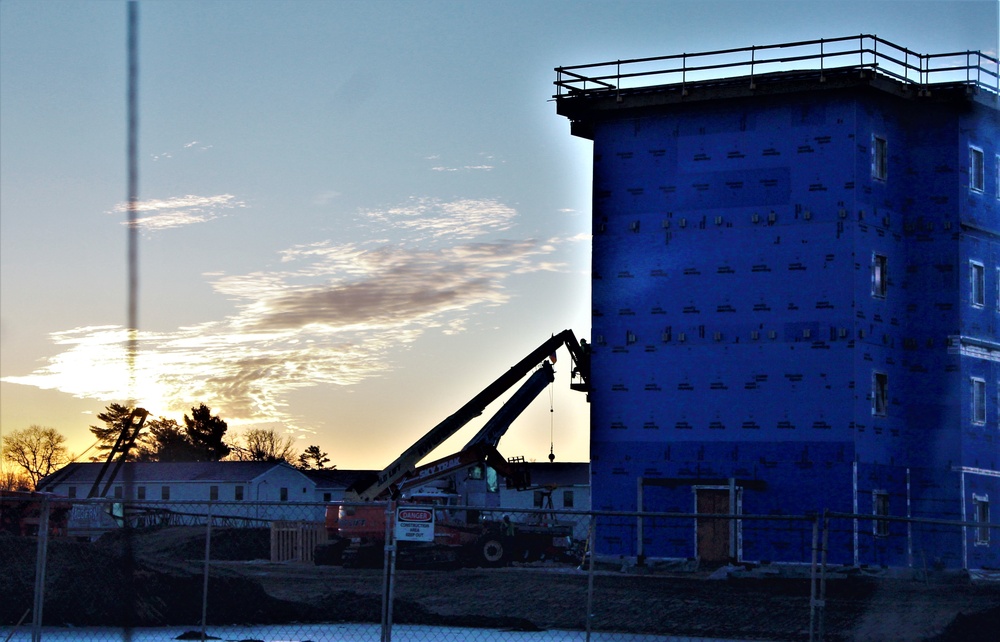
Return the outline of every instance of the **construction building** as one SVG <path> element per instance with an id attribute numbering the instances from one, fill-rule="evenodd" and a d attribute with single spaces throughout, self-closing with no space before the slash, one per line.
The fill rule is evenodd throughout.
<path id="1" fill-rule="evenodd" d="M 591 400 L 592 505 L 595 510 L 790 516 L 831 511 L 856 517 L 836 521 L 828 544 L 832 563 L 892 566 L 923 564 L 957 568 L 1000 568 L 1000 531 L 984 526 L 1000 514 L 1000 136 L 998 59 L 980 52 L 921 55 L 873 36 L 863 36 L 557 68 L 556 112 L 570 120 L 572 134 L 593 141 L 593 232 Z M 725 561 L 808 562 L 811 551 L 807 526 L 747 519 L 676 521 L 640 532 L 628 520 L 598 526 L 597 554 Z M 877 517 L 962 521 L 964 526 L 942 525 Z"/>

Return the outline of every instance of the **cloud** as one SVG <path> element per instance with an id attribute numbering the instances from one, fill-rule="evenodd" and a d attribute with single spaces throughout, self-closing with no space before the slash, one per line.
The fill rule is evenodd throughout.
<path id="1" fill-rule="evenodd" d="M 430 169 L 437 172 L 461 172 L 484 171 L 491 171 L 497 168 L 493 162 L 495 158 L 490 154 L 482 153 L 477 156 L 479 156 L 479 162 L 456 165 L 449 165 L 435 164 Z M 425 156 L 425 160 L 436 161 L 441 161 L 440 155 Z"/>
<path id="2" fill-rule="evenodd" d="M 290 247 L 278 252 L 277 268 L 237 274 L 214 272 L 205 276 L 216 293 L 232 302 L 236 311 L 227 317 L 165 332 L 139 332 L 135 373 L 130 380 L 125 351 L 127 331 L 116 326 L 82 327 L 51 335 L 62 351 L 30 375 L 4 378 L 7 382 L 59 390 L 84 398 L 117 401 L 134 397 L 155 414 L 178 415 L 198 403 L 206 403 L 233 425 L 274 422 L 299 431 L 318 427 L 301 425 L 286 399 L 293 390 L 322 385 L 350 386 L 393 369 L 393 356 L 431 329 L 448 334 L 461 333 L 474 314 L 510 301 L 509 280 L 521 274 L 566 268 L 553 258 L 560 246 L 577 239 L 498 238 L 513 229 L 518 212 L 496 200 L 463 199 L 450 201 L 417 198 L 393 207 L 362 212 L 362 220 L 375 224 L 369 239 L 340 244 L 325 240 Z M 207 204 L 194 196 L 191 200 L 143 203 L 147 213 Z"/>
<path id="3" fill-rule="evenodd" d="M 508 230 L 513 226 L 517 211 L 493 199 L 462 199 L 450 201 L 428 198 L 413 198 L 408 203 L 382 210 L 370 210 L 362 213 L 370 220 L 392 229 L 405 231 L 410 239 L 422 241 L 432 238 L 470 239 L 490 233 Z"/>
<path id="4" fill-rule="evenodd" d="M 201 196 L 189 195 L 164 199 L 154 199 L 138 202 L 136 206 L 137 224 L 142 230 L 160 230 L 207 222 L 223 216 L 224 210 L 247 207 L 244 201 L 237 200 L 231 193 L 213 196 Z M 120 203 L 113 208 L 113 213 L 123 213 L 128 211 L 128 203 Z M 122 223 L 128 225 L 127 221 Z"/>

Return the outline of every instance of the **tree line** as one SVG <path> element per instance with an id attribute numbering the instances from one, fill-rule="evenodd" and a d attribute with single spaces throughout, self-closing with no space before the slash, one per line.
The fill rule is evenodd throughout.
<path id="1" fill-rule="evenodd" d="M 228 434 L 228 424 L 203 403 L 183 416 L 183 423 L 163 417 L 146 420 L 139 435 L 124 454 L 125 461 L 150 462 L 256 461 L 287 462 L 302 470 L 336 469 L 328 455 L 317 445 L 310 445 L 296 457 L 293 439 L 270 428 L 250 428 L 234 435 Z M 3 436 L 3 459 L 16 467 L 0 476 L 0 490 L 34 490 L 42 478 L 77 458 L 70 455 L 63 435 L 53 428 L 32 425 Z M 103 424 L 88 427 L 96 439 L 94 454 L 89 457 L 89 461 L 106 461 L 122 434 L 130 427 L 133 408 L 122 404 L 112 403 L 96 416 Z"/>

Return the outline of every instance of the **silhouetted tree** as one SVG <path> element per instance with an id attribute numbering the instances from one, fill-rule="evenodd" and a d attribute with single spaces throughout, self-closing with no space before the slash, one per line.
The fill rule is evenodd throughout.
<path id="1" fill-rule="evenodd" d="M 0 490 L 9 491 L 28 491 L 32 490 L 32 483 L 30 477 L 22 471 L 12 469 L 4 469 L 0 475 Z"/>
<path id="2" fill-rule="evenodd" d="M 212 415 L 210 410 L 204 403 L 197 407 L 192 409 L 191 417 L 184 415 L 184 421 L 187 435 L 193 445 L 195 461 L 219 461 L 228 455 L 232 449 L 225 443 L 224 437 L 228 427 L 227 423 L 217 416 Z"/>
<path id="3" fill-rule="evenodd" d="M 293 439 L 287 435 L 279 435 L 274 429 L 250 428 L 243 432 L 241 441 L 235 449 L 236 458 L 243 461 L 289 461 L 293 454 Z"/>
<path id="4" fill-rule="evenodd" d="M 300 455 L 298 459 L 299 463 L 299 468 L 305 470 L 320 470 L 327 469 L 326 465 L 330 460 L 327 453 L 323 452 L 318 445 L 310 445 Z M 328 469 L 335 469 L 337 465 L 332 465 Z"/>
<path id="5" fill-rule="evenodd" d="M 39 480 L 62 466 L 68 459 L 65 443 L 65 437 L 52 428 L 31 425 L 27 428 L 13 431 L 3 437 L 3 455 L 4 459 L 15 464 L 23 469 L 29 479 L 32 489 L 36 488 Z"/>
<path id="6" fill-rule="evenodd" d="M 163 462 L 196 461 L 198 456 L 194 444 L 186 431 L 176 420 L 160 417 L 159 419 L 147 421 L 145 425 L 149 430 L 144 436 L 137 458 L 140 461 L 159 461 Z"/>
<path id="7" fill-rule="evenodd" d="M 123 431 L 130 426 L 129 421 L 133 409 L 122 404 L 112 403 L 106 407 L 105 411 L 97 415 L 98 419 L 104 422 L 105 426 L 90 426 L 90 430 L 98 440 L 97 448 L 98 452 L 90 457 L 90 461 L 104 461 Z M 126 461 L 135 461 L 138 456 L 138 448 L 134 445 L 126 455 Z"/>

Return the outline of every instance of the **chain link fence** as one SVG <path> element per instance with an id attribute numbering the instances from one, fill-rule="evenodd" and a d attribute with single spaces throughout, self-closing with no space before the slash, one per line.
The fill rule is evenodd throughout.
<path id="1" fill-rule="evenodd" d="M 70 500 L 39 495 L 23 498 L 3 497 L 0 506 L 0 641 L 44 640 L 149 641 L 184 639 L 204 640 L 437 642 L 446 640 L 555 642 L 560 641 L 642 642 L 656 640 L 816 640 L 881 639 L 870 630 L 895 612 L 917 613 L 929 596 L 957 612 L 1000 604 L 1000 591 L 970 585 L 969 576 L 916 561 L 903 569 L 829 563 L 830 542 L 868 532 L 911 541 L 913 529 L 930 528 L 978 543 L 997 537 L 995 524 L 889 518 L 891 529 L 870 515 L 835 514 L 799 516 L 711 515 L 504 509 L 489 511 L 456 505 L 422 511 L 389 503 L 346 505 L 336 519 L 371 519 L 367 537 L 347 542 L 328 536 L 325 504 L 236 502 L 183 503 L 160 501 Z M 729 523 L 733 551 L 748 537 L 780 537 L 792 543 L 795 564 L 740 561 L 739 555 L 709 565 L 704 559 L 602 555 L 597 532 L 633 539 L 644 552 L 666 538 L 698 544 L 698 533 Z"/>

